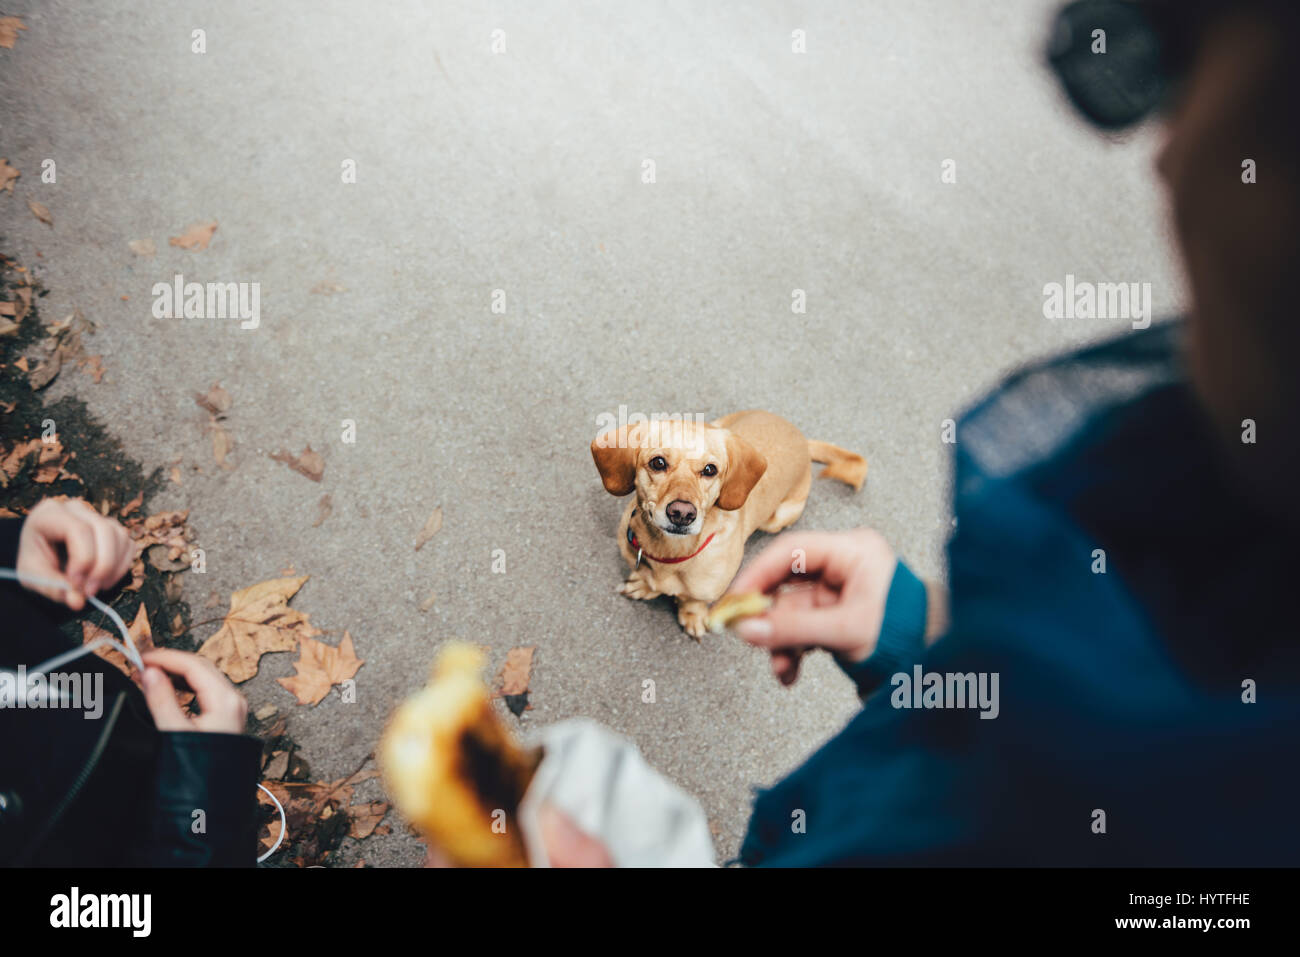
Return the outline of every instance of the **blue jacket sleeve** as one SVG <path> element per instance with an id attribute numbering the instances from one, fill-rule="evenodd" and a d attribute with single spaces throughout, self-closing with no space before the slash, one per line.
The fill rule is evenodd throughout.
<path id="1" fill-rule="evenodd" d="M 865 697 L 889 680 L 890 676 L 909 667 L 922 656 L 927 617 L 927 594 L 924 584 L 901 559 L 897 563 L 887 596 L 883 619 L 875 651 L 861 662 L 849 663 L 837 658 L 837 663 L 855 683 L 860 697 Z"/>

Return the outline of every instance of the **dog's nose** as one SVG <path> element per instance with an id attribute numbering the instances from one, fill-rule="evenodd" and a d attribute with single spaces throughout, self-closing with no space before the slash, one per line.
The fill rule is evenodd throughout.
<path id="1" fill-rule="evenodd" d="M 666 514 L 672 524 L 679 527 L 689 526 L 695 521 L 697 513 L 694 507 L 689 503 L 681 500 L 677 500 L 667 505 Z"/>

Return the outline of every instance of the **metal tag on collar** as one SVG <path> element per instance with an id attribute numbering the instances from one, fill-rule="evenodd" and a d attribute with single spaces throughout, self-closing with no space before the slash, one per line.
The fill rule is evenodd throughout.
<path id="1" fill-rule="evenodd" d="M 635 536 L 631 527 L 630 519 L 627 528 L 626 535 L 629 546 L 637 547 L 635 544 Z M 639 568 L 642 560 L 643 550 L 638 546 L 636 562 L 634 566 L 634 571 Z"/>

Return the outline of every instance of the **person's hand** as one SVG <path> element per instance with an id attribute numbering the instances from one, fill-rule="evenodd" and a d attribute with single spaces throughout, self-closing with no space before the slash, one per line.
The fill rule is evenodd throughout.
<path id="1" fill-rule="evenodd" d="M 549 804 L 544 804 L 538 811 L 538 823 L 550 865 L 554 868 L 610 868 L 614 866 L 607 849 L 597 840 L 578 828 L 570 817 Z"/>
<path id="2" fill-rule="evenodd" d="M 874 651 L 884 615 L 884 607 L 898 558 L 880 533 L 865 528 L 847 532 L 788 533 L 779 537 L 736 577 L 728 592 L 772 592 L 773 604 L 765 614 L 743 620 L 734 627 L 738 635 L 750 644 L 770 650 L 773 674 L 786 686 L 795 683 L 803 654 L 810 648 L 823 648 L 847 662 L 862 661 Z"/>
<path id="3" fill-rule="evenodd" d="M 117 582 L 127 571 L 133 558 L 133 547 L 129 535 L 119 523 L 101 515 L 84 501 L 47 499 L 36 505 L 27 516 L 20 531 L 17 570 L 20 575 L 31 575 L 67 581 L 68 587 L 60 588 L 31 584 L 25 586 L 76 611 L 82 610 L 86 603 L 85 597 Z"/>
<path id="4" fill-rule="evenodd" d="M 246 699 L 211 661 L 196 654 L 173 649 L 156 649 L 142 655 L 145 667 L 140 679 L 148 708 L 159 731 L 190 731 L 240 734 L 244 731 L 248 707 Z M 196 695 L 200 713 L 197 717 L 187 715 L 176 700 L 172 679 L 173 675 L 181 678 Z"/>

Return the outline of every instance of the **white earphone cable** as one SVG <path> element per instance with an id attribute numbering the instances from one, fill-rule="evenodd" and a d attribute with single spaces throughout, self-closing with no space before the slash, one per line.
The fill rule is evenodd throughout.
<path id="1" fill-rule="evenodd" d="M 107 635 L 55 656 L 33 668 L 25 669 L 27 675 L 43 674 L 68 663 L 106 644 L 111 645 L 123 654 L 139 670 L 143 671 L 143 661 L 130 636 L 126 625 L 116 611 L 93 595 L 86 595 L 87 601 L 108 616 L 121 634 L 121 642 Z M 32 585 L 69 590 L 70 586 L 67 582 L 19 572 L 15 569 L 0 568 L 0 579 L 16 581 L 28 587 Z M 278 810 L 281 824 L 280 833 L 274 845 L 266 852 L 257 858 L 258 863 L 265 861 L 280 848 L 287 831 L 287 819 L 283 806 L 271 791 L 259 783 L 258 787 L 270 797 Z M 12 669 L 0 669 L 5 672 L 14 673 Z"/>

